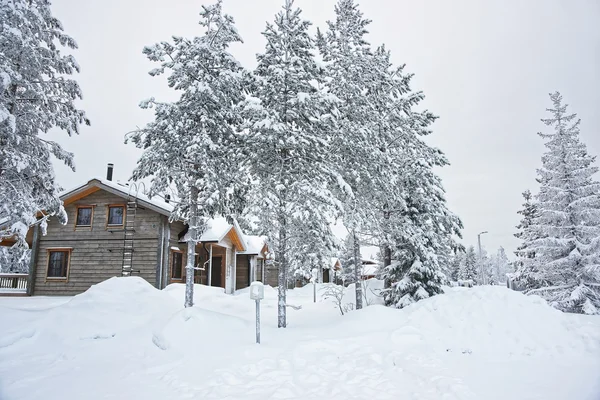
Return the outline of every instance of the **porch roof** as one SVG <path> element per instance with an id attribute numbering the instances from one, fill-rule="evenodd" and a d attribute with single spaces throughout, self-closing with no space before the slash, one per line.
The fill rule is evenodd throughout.
<path id="1" fill-rule="evenodd" d="M 200 237 L 199 242 L 205 242 L 219 243 L 227 237 L 229 237 L 237 248 L 239 252 L 247 251 L 248 247 L 244 239 L 244 236 L 236 220 L 230 225 L 224 217 L 218 217 L 207 221 L 207 228 Z M 186 227 L 185 235 L 180 238 L 179 242 L 186 242 L 189 238 L 189 232 Z"/>
<path id="2" fill-rule="evenodd" d="M 244 235 L 244 239 L 247 246 L 246 250 L 239 252 L 239 254 L 256 255 L 262 256 L 262 252 L 263 253 L 268 251 L 268 248 L 266 240 L 266 236 Z"/>
<path id="3" fill-rule="evenodd" d="M 324 266 L 325 269 L 340 270 L 341 268 L 341 263 L 337 257 L 331 257 L 328 265 Z"/>

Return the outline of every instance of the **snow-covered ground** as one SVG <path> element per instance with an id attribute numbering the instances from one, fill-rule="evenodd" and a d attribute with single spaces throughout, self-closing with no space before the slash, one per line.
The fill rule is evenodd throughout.
<path id="1" fill-rule="evenodd" d="M 183 287 L 175 284 L 160 292 L 139 278 L 113 278 L 73 298 L 0 298 L 0 400 L 139 399 L 150 400 L 203 399 L 487 399 L 600 400 L 600 317 L 561 314 L 536 297 L 528 297 L 501 287 L 451 288 L 446 293 L 399 311 L 376 305 L 341 316 L 330 299 L 312 303 L 312 287 L 291 290 L 289 296 L 288 329 L 276 329 L 276 291 L 268 286 L 262 306 L 262 345 L 254 344 L 254 304 L 245 289 L 230 297 L 219 289 L 196 286 L 195 308 L 182 311 Z M 372 289 L 380 284 L 372 281 Z"/>

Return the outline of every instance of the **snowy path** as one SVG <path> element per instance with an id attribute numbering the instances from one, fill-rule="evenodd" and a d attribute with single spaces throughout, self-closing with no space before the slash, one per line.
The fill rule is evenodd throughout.
<path id="1" fill-rule="evenodd" d="M 499 287 L 454 290 L 404 310 L 394 310 L 375 305 L 342 317 L 328 300 L 313 304 L 310 287 L 290 292 L 290 303 L 302 305 L 302 310 L 289 310 L 290 326 L 284 330 L 275 328 L 275 292 L 269 291 L 263 305 L 263 344 L 254 345 L 253 304 L 244 292 L 231 297 L 211 288 L 199 287 L 194 310 L 181 311 L 182 288 L 174 286 L 161 293 L 134 279 L 122 279 L 101 284 L 80 297 L 58 299 L 40 298 L 0 299 L 0 320 L 7 323 L 0 326 L 0 400 L 58 399 L 114 399 L 131 398 L 150 399 L 428 399 L 527 400 L 598 400 L 600 396 L 600 318 L 561 314 L 539 301 Z"/>

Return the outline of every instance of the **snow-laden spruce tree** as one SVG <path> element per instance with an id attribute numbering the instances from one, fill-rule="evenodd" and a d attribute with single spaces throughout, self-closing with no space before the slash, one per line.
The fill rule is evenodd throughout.
<path id="1" fill-rule="evenodd" d="M 451 258 L 449 272 L 450 272 L 449 279 L 452 281 L 457 282 L 460 278 L 461 265 L 464 263 L 465 254 L 464 251 L 456 251 Z"/>
<path id="2" fill-rule="evenodd" d="M 339 100 L 337 128 L 335 132 L 334 143 L 336 162 L 336 172 L 346 184 L 340 188 L 337 194 L 344 204 L 343 223 L 349 231 L 352 239 L 352 263 L 345 259 L 345 270 L 350 266 L 354 267 L 354 278 L 350 281 L 358 281 L 361 273 L 360 240 L 359 236 L 361 229 L 365 227 L 364 222 L 375 212 L 369 199 L 371 192 L 381 189 L 381 183 L 386 179 L 379 165 L 381 153 L 377 147 L 378 141 L 374 136 L 378 133 L 372 115 L 372 105 L 369 91 L 379 84 L 377 75 L 373 73 L 375 66 L 371 47 L 365 38 L 370 21 L 365 19 L 354 0 L 339 0 L 335 7 L 335 20 L 327 22 L 328 28 L 324 34 L 318 31 L 318 46 L 326 67 L 330 90 Z M 362 308 L 362 285 L 355 285 L 356 295 L 356 309 Z"/>
<path id="3" fill-rule="evenodd" d="M 315 60 L 314 51 L 314 42 L 308 31 L 311 22 L 301 19 L 301 10 L 294 7 L 292 0 L 286 0 L 282 10 L 276 15 L 274 24 L 268 24 L 263 34 L 267 42 L 265 52 L 257 56 L 258 65 L 255 71 L 256 82 L 253 99 L 249 99 L 246 108 L 250 121 L 248 125 L 246 164 L 252 173 L 260 195 L 253 198 L 259 203 L 261 233 L 269 236 L 278 268 L 278 327 L 286 327 L 286 283 L 291 256 L 290 239 L 299 226 L 315 218 L 322 221 L 331 220 L 333 212 L 338 208 L 338 204 L 330 189 L 336 181 L 332 163 L 331 131 L 334 125 L 335 106 L 336 100 L 325 88 L 322 70 Z M 324 231 L 319 233 L 328 236 L 330 232 Z"/>
<path id="4" fill-rule="evenodd" d="M 357 278 L 355 263 L 354 243 L 353 236 L 350 232 L 344 240 L 344 241 L 339 252 L 339 259 L 342 267 L 341 276 L 345 286 L 346 285 L 356 282 L 360 277 Z M 358 265 L 358 269 L 361 270 L 362 268 L 362 261 Z"/>
<path id="5" fill-rule="evenodd" d="M 495 259 L 496 255 L 494 254 L 489 254 L 483 246 L 481 250 L 481 255 L 478 255 L 477 260 L 477 264 L 480 275 L 481 284 L 487 284 L 492 285 L 496 284 L 497 280 L 497 275 Z"/>
<path id="6" fill-rule="evenodd" d="M 479 274 L 477 267 L 477 257 L 474 246 L 469 246 L 466 252 L 460 273 L 460 279 L 464 281 L 469 280 L 473 281 L 474 284 L 478 282 L 478 278 Z"/>
<path id="7" fill-rule="evenodd" d="M 72 54 L 63 54 L 60 50 L 77 48 L 75 41 L 64 33 L 61 22 L 52 16 L 50 0 L 5 0 L 0 2 L 0 223 L 0 239 L 15 236 L 19 245 L 25 245 L 25 239 L 29 226 L 38 222 L 36 215 L 41 214 L 40 224 L 44 232 L 47 218 L 56 215 L 60 223 L 66 223 L 66 215 L 58 195 L 59 189 L 55 181 L 51 157 L 55 157 L 74 170 L 73 154 L 63 150 L 59 144 L 44 139 L 39 135 L 55 128 L 63 130 L 69 135 L 78 134 L 80 124 L 90 124 L 84 112 L 76 107 L 75 101 L 82 96 L 79 84 L 68 77 L 80 69 Z"/>
<path id="8" fill-rule="evenodd" d="M 402 308 L 415 302 L 438 294 L 443 293 L 442 285 L 446 280 L 443 270 L 443 263 L 447 262 L 449 255 L 458 247 L 454 242 L 453 235 L 459 236 L 460 221 L 446 208 L 445 201 L 439 179 L 433 172 L 429 170 L 431 182 L 423 177 L 419 179 L 420 188 L 405 186 L 411 193 L 405 200 L 408 206 L 406 210 L 400 213 L 393 213 L 389 221 L 390 225 L 386 227 L 393 246 L 393 261 L 391 265 L 384 269 L 383 277 L 391 283 L 390 287 L 383 291 L 384 299 L 388 305 Z"/>
<path id="9" fill-rule="evenodd" d="M 320 218 L 319 214 L 312 217 L 308 216 L 297 222 L 293 220 L 291 225 L 295 228 L 289 238 L 289 267 L 290 275 L 296 279 L 307 281 L 311 278 L 313 268 L 320 270 L 324 267 L 329 265 L 332 256 L 335 252 L 338 245 L 335 237 L 331 231 L 330 222 L 326 219 Z M 313 210 L 308 210 L 309 215 Z"/>
<path id="10" fill-rule="evenodd" d="M 440 178 L 434 173 L 434 168 L 447 165 L 448 161 L 441 151 L 426 144 L 423 137 L 431 133 L 430 127 L 436 117 L 428 111 L 415 111 L 425 96 L 420 92 L 412 92 L 410 85 L 411 76 L 403 71 L 404 66 L 397 68 L 392 65 L 389 52 L 381 46 L 375 53 L 378 84 L 369 91 L 372 112 L 377 134 L 373 137 L 380 152 L 378 166 L 386 180 L 379 189 L 371 193 L 372 204 L 378 209 L 377 218 L 370 219 L 371 231 L 379 235 L 380 243 L 391 245 L 393 263 L 383 269 L 383 277 L 390 285 L 383 293 L 386 304 L 401 307 L 442 292 L 442 283 L 446 280 L 443 271 L 443 263 L 447 262 L 452 250 L 459 247 L 454 240 L 455 235 L 460 237 L 461 221 L 447 209 L 444 190 Z"/>
<path id="11" fill-rule="evenodd" d="M 161 65 L 149 73 L 154 77 L 169 71 L 168 85 L 181 93 L 180 98 L 172 103 L 157 102 L 154 98 L 141 103 L 141 108 L 154 108 L 155 116 L 153 121 L 143 128 L 132 133 L 129 138 L 144 151 L 132 176 L 135 180 L 151 176 L 150 196 L 160 194 L 171 188 L 175 190 L 178 199 L 172 218 L 185 220 L 189 226 L 187 238 L 186 292 L 185 307 L 193 306 L 194 258 L 195 246 L 204 228 L 206 219 L 218 215 L 228 216 L 237 213 L 242 206 L 243 192 L 248 179 L 241 162 L 243 147 L 238 129 L 241 125 L 241 108 L 237 106 L 244 100 L 244 72 L 242 67 L 228 51 L 229 44 L 241 41 L 232 18 L 222 12 L 221 0 L 212 5 L 202 7 L 200 24 L 204 31 L 202 36 L 191 38 L 173 37 L 173 42 L 163 42 L 144 48 L 143 53 L 151 60 Z"/>
<path id="12" fill-rule="evenodd" d="M 489 276 L 489 284 L 502 284 L 506 282 L 506 275 L 508 271 L 509 273 L 510 264 L 504 248 L 500 247 L 495 254 L 490 257 L 490 264 L 491 268 Z"/>
<path id="13" fill-rule="evenodd" d="M 569 114 L 560 94 L 556 92 L 549 95 L 554 106 L 547 110 L 551 115 L 549 119 L 542 119 L 545 125 L 554 128 L 552 133 L 538 133 L 546 141 L 545 145 L 547 149 L 542 158 L 542 166 L 538 171 L 538 180 L 540 184 L 540 191 L 537 197 L 539 215 L 534 218 L 530 229 L 535 232 L 540 232 L 543 236 L 527 241 L 524 246 L 534 254 L 532 261 L 534 266 L 528 273 L 536 275 L 529 279 L 539 284 L 539 290 L 535 292 L 544 297 L 555 307 L 564 311 L 591 314 L 600 314 L 600 183 L 593 178 L 598 171 L 598 167 L 594 165 L 595 157 L 588 154 L 585 144 L 579 139 L 580 121 L 575 114 Z"/>
<path id="14" fill-rule="evenodd" d="M 0 273 L 27 273 L 29 268 L 29 263 L 31 254 L 31 250 L 23 247 L 16 246 L 12 247 L 0 246 Z"/>
<path id="15" fill-rule="evenodd" d="M 541 282 L 535 281 L 539 276 L 535 259 L 535 252 L 529 246 L 537 239 L 543 237 L 542 232 L 539 232 L 534 224 L 534 220 L 539 217 L 538 207 L 530 191 L 528 190 L 522 193 L 524 201 L 522 209 L 517 212 L 523 217 L 516 227 L 518 231 L 514 236 L 522 241 L 515 252 L 517 259 L 515 262 L 516 271 L 514 278 L 520 289 L 527 290 L 541 287 Z"/>

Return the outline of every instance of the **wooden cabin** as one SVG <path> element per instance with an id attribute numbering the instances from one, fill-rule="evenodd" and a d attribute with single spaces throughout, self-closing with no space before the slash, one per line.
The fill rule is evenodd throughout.
<path id="1" fill-rule="evenodd" d="M 62 225 L 54 218 L 49 219 L 47 234 L 42 236 L 37 225 L 31 229 L 31 244 L 32 252 L 27 293 L 31 295 L 75 295 L 83 292 L 93 285 L 115 276 L 139 275 L 160 290 L 172 283 L 184 283 L 186 278 L 187 246 L 185 239 L 188 227 L 181 221 L 168 221 L 174 206 L 166 200 L 153 198 L 137 193 L 136 188 L 110 181 L 111 173 L 104 179 L 93 179 L 61 194 L 61 198 L 68 216 L 68 224 Z M 206 229 L 195 249 L 195 266 L 202 269 L 195 271 L 195 282 L 223 288 L 227 294 L 246 287 L 254 280 L 265 278 L 263 259 L 268 251 L 264 238 L 245 236 L 237 224 L 229 224 L 222 218 L 208 221 Z"/>
<path id="2" fill-rule="evenodd" d="M 361 258 L 362 267 L 360 280 L 366 280 L 370 279 L 377 278 L 380 270 L 380 263 L 376 260 L 365 258 Z"/>
<path id="3" fill-rule="evenodd" d="M 341 275 L 342 266 L 340 261 L 337 257 L 332 257 L 328 265 L 323 265 L 320 272 L 321 272 L 320 282 L 325 283 L 341 283 L 340 273 Z"/>

